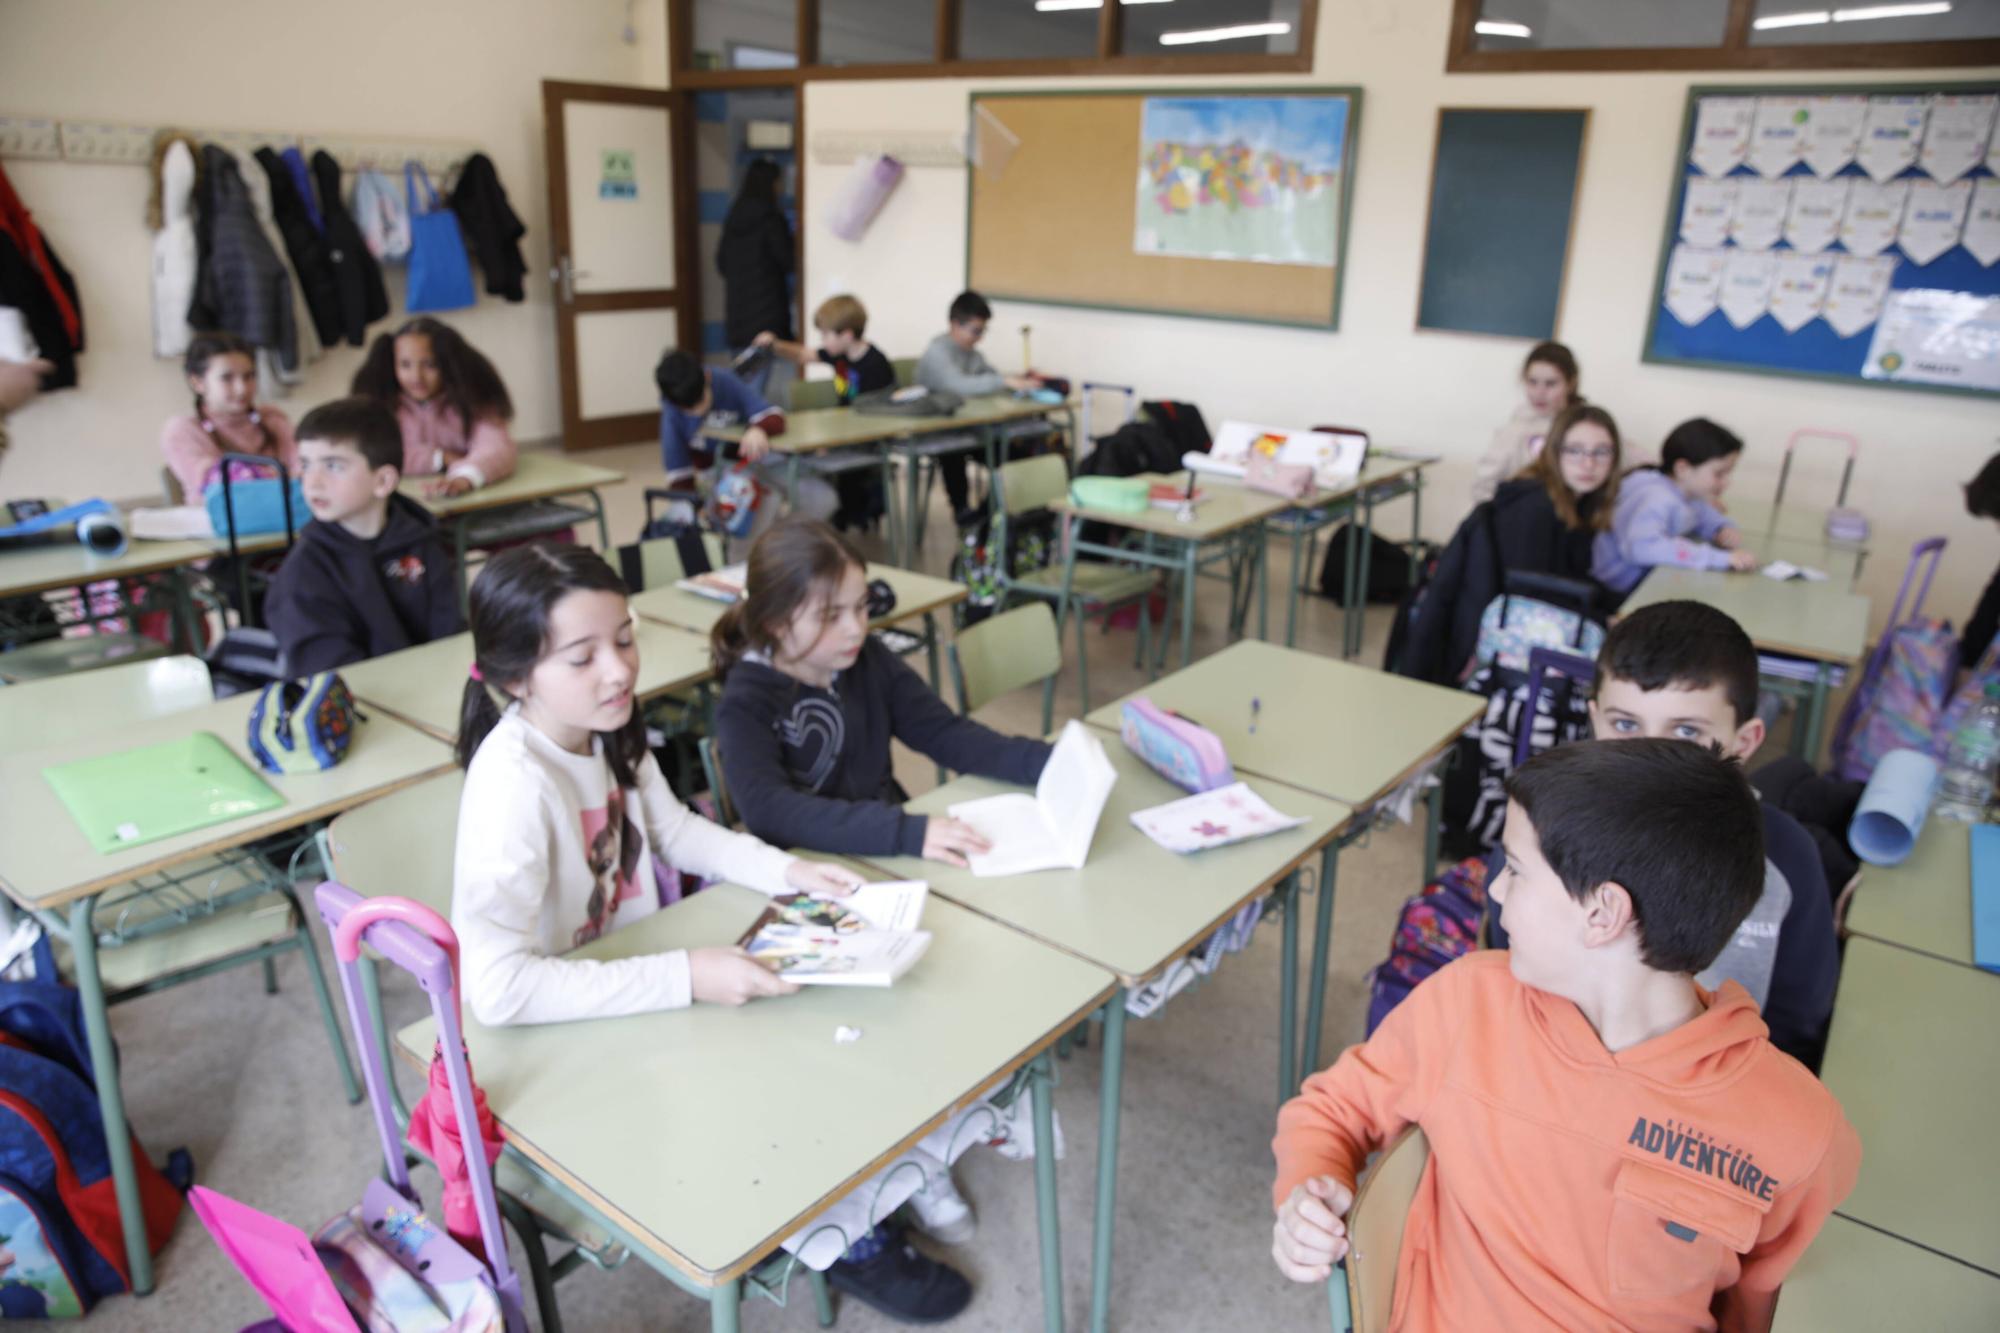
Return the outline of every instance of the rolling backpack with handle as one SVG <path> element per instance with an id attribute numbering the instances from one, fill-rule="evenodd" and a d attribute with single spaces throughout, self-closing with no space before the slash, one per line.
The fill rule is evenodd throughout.
<path id="1" fill-rule="evenodd" d="M 1836 725 L 1832 750 L 1835 772 L 1849 780 L 1866 781 L 1881 757 L 1895 748 L 1910 748 L 1928 752 L 1946 709 L 1958 660 L 1959 644 L 1947 621 L 1924 619 L 1921 611 L 1947 543 L 1941 536 L 1915 544 L 1883 635 L 1871 653 Z M 1913 599 L 1909 595 L 1921 565 L 1925 569 Z"/>
<path id="2" fill-rule="evenodd" d="M 1783 504 L 1794 452 L 1799 444 L 1809 440 L 1844 445 L 1846 456 L 1834 507 L 1828 512 L 1825 528 L 1828 539 L 1835 542 L 1864 543 L 1870 534 L 1870 522 L 1860 510 L 1848 507 L 1847 498 L 1859 447 L 1859 439 L 1850 433 L 1811 427 L 1793 430 L 1785 442 L 1779 476 L 1773 502 L 1774 514 Z"/>
<path id="3" fill-rule="evenodd" d="M 282 461 L 268 457 L 231 452 L 223 454 L 218 485 L 210 488 L 208 504 L 213 519 L 219 506 L 238 588 L 239 625 L 226 629 L 205 655 L 217 699 L 258 689 L 285 678 L 283 655 L 275 634 L 261 625 L 260 605 L 252 598 L 248 566 L 239 548 L 239 535 L 273 531 L 266 518 L 273 492 L 278 498 L 287 555 L 295 542 L 295 498 L 302 502 L 297 481 L 287 476 Z M 270 479 L 259 479 L 252 503 L 239 510 L 234 474 L 238 464 L 247 471 L 277 470 L 276 486 L 267 485 Z"/>

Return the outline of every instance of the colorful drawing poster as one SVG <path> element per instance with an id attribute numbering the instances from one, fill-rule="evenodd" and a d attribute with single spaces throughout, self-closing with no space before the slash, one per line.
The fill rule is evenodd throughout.
<path id="1" fill-rule="evenodd" d="M 1135 208 L 1134 249 L 1138 254 L 1334 267 L 1349 107 L 1343 98 L 1323 96 L 1148 98 L 1143 102 Z"/>
<path id="2" fill-rule="evenodd" d="M 1969 172 L 1986 155 L 1994 125 L 1997 99 L 1994 94 L 1971 95 L 1940 94 L 1935 97 L 1919 160 L 1925 171 L 1939 183 L 1949 184 Z"/>
<path id="3" fill-rule="evenodd" d="M 1928 264 L 1956 245 L 1968 211 L 1973 183 L 1969 180 L 1958 180 L 1949 185 L 1919 179 L 1911 182 L 1907 205 L 1898 236 L 1898 244 L 1905 254 L 1918 264 Z"/>
<path id="4" fill-rule="evenodd" d="M 1807 127 L 1803 159 L 1816 176 L 1825 179 L 1833 177 L 1854 160 L 1860 139 L 1868 100 L 1862 96 L 1831 96 L 1814 99 Z"/>
<path id="5" fill-rule="evenodd" d="M 1826 250 L 1835 239 L 1846 212 L 1851 178 L 1838 178 L 1829 180 L 1801 177 L 1794 180 L 1790 208 L 1785 224 L 1784 239 L 1795 250 L 1806 253 L 1816 253 Z"/>
<path id="6" fill-rule="evenodd" d="M 1983 266 L 1992 266 L 2000 257 L 2000 177 L 1978 179 L 1976 184 L 1961 239 L 1965 248 Z"/>
<path id="7" fill-rule="evenodd" d="M 1707 176 L 1722 176 L 1742 162 L 1747 154 L 1757 102 L 1755 97 L 1703 97 L 1697 105 L 1693 142 L 1689 152 L 1689 160 Z"/>
<path id="8" fill-rule="evenodd" d="M 1903 289 L 1892 292 L 1879 321 L 1862 373 L 1865 378 L 2000 391 L 2000 297 L 1964 292 L 1928 289 Z"/>
<path id="9" fill-rule="evenodd" d="M 1672 253 L 1666 277 L 1665 305 L 1671 314 L 1684 325 L 1691 327 L 1698 324 L 1714 312 L 1718 305 L 1723 267 L 1729 252 L 1724 249 L 1679 245 Z"/>
<path id="10" fill-rule="evenodd" d="M 1678 237 L 1688 245 L 1706 247 L 1720 246 L 1727 240 L 1732 215 L 1735 210 L 1738 181 L 1727 178 L 1692 177 L 1687 180 Z"/>
<path id="11" fill-rule="evenodd" d="M 1931 99 L 1929 95 L 1881 95 L 1870 98 L 1864 117 L 1861 138 L 1856 151 L 1856 162 L 1877 182 L 1887 182 L 1915 163 L 1923 137 L 1926 117 Z"/>
<path id="12" fill-rule="evenodd" d="M 1781 176 L 1800 160 L 1806 145 L 1806 135 L 1813 99 L 1806 97 L 1772 97 L 1758 97 L 1750 140 L 1745 159 L 1748 165 L 1763 177 L 1774 179 Z"/>

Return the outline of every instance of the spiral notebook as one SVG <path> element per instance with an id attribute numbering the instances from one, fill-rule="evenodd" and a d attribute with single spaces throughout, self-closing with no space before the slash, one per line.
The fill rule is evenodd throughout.
<path id="1" fill-rule="evenodd" d="M 45 769 L 43 775 L 97 852 L 111 853 L 277 807 L 286 799 L 212 732 L 197 732 L 168 742 L 108 754 Z"/>

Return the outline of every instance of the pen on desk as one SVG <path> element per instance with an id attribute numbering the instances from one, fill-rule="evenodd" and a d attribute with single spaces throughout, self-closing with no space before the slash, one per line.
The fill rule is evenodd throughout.
<path id="1" fill-rule="evenodd" d="M 1261 705 L 1260 699 L 1253 697 L 1250 703 L 1250 720 L 1249 731 L 1252 735 L 1256 732 Z"/>

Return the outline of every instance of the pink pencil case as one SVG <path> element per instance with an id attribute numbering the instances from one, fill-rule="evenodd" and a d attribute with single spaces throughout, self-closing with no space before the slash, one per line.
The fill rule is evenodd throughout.
<path id="1" fill-rule="evenodd" d="M 1140 759 L 1171 782 L 1194 794 L 1226 786 L 1236 780 L 1223 744 L 1216 734 L 1177 714 L 1161 708 L 1143 696 L 1126 702 L 1121 709 L 1121 737 L 1125 745 Z"/>

